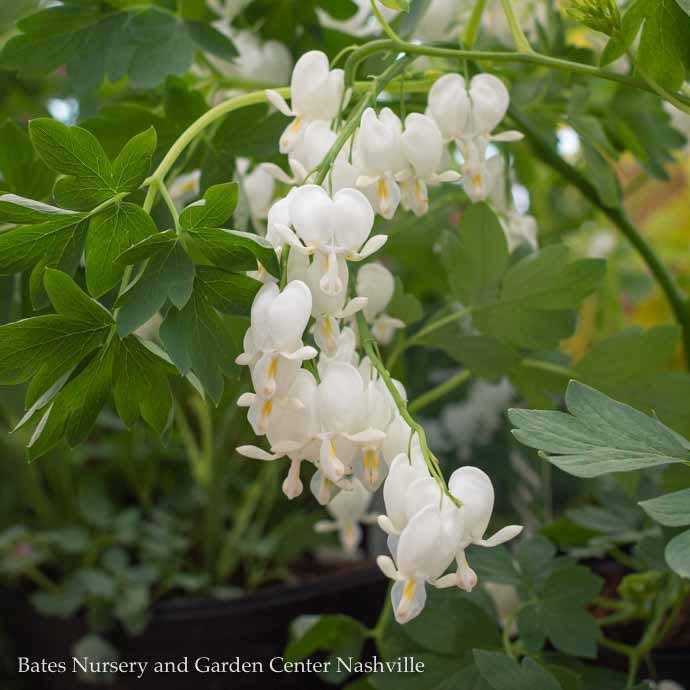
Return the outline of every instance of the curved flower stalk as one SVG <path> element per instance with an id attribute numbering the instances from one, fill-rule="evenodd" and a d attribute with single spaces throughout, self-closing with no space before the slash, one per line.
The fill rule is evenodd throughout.
<path id="1" fill-rule="evenodd" d="M 271 103 L 282 113 L 294 119 L 286 129 L 280 139 L 279 146 L 281 153 L 287 153 L 293 151 L 303 136 L 307 125 L 311 122 L 320 120 L 327 121 L 333 120 L 339 112 L 344 91 L 344 72 L 340 69 L 330 70 L 327 56 L 319 51 L 309 51 L 300 57 L 293 70 L 291 81 L 291 107 L 277 92 L 270 90 L 266 92 Z"/>
<path id="2" fill-rule="evenodd" d="M 509 105 L 509 93 L 502 81 L 493 75 L 481 74 L 474 76 L 467 86 L 464 77 L 457 74 L 446 74 L 436 81 L 429 92 L 427 114 L 437 122 L 445 141 L 456 141 L 463 158 L 463 184 L 468 195 L 473 202 L 485 199 L 488 192 L 487 185 L 486 154 L 488 144 L 493 141 L 506 142 L 520 140 L 523 135 L 516 131 L 507 131 L 496 134 L 492 133 L 504 118 Z"/>
<path id="3" fill-rule="evenodd" d="M 214 28 L 231 38 L 238 52 L 237 57 L 230 62 L 218 57 L 208 54 L 207 58 L 220 73 L 228 77 L 238 77 L 249 80 L 266 81 L 279 84 L 288 83 L 293 63 L 291 53 L 285 44 L 275 40 L 261 41 L 254 32 L 247 30 L 237 31 L 230 26 L 227 20 L 220 19 L 213 24 Z M 269 74 L 271 79 L 266 79 Z"/>

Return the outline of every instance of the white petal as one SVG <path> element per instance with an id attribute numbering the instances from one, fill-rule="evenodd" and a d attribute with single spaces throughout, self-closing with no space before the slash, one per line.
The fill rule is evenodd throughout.
<path id="1" fill-rule="evenodd" d="M 365 317 L 370 321 L 384 311 L 392 299 L 395 288 L 395 281 L 391 272 L 382 264 L 378 262 L 371 262 L 360 268 L 357 274 L 356 287 L 356 294 L 367 299 L 367 303 L 364 312 Z"/>
<path id="2" fill-rule="evenodd" d="M 512 142 L 521 140 L 524 138 L 524 134 L 518 131 L 513 130 L 509 130 L 491 136 L 491 141 L 506 142 Z"/>
<path id="3" fill-rule="evenodd" d="M 278 110 L 283 114 L 289 117 L 294 115 L 292 110 L 285 100 L 280 94 L 273 90 L 268 90 L 264 91 L 269 102 Z"/>
<path id="4" fill-rule="evenodd" d="M 391 595 L 395 619 L 400 624 L 405 624 L 420 614 L 424 607 L 427 595 L 424 580 L 415 578 L 396 582 L 391 589 Z"/>
<path id="5" fill-rule="evenodd" d="M 437 170 L 441 162 L 443 151 L 442 135 L 438 126 L 432 118 L 419 113 L 412 113 L 405 119 L 405 130 L 401 137 L 402 148 L 406 158 L 414 170 L 417 177 L 428 180 Z"/>
<path id="6" fill-rule="evenodd" d="M 289 351 L 288 348 L 301 340 L 310 317 L 312 308 L 312 297 L 308 286 L 303 281 L 295 280 L 287 284 L 281 293 L 274 299 L 269 308 L 268 323 L 270 330 L 270 337 L 274 348 L 279 351 Z"/>
<path id="7" fill-rule="evenodd" d="M 334 211 L 333 219 L 336 243 L 340 247 L 353 251 L 358 251 L 370 235 L 374 221 L 374 212 L 368 200 L 358 189 L 343 189 L 336 193 L 333 199 Z"/>
<path id="8" fill-rule="evenodd" d="M 274 163 L 261 163 L 261 169 L 262 169 L 273 178 L 285 184 L 295 184 L 295 178 L 288 175 L 284 170 Z"/>
<path id="9" fill-rule="evenodd" d="M 376 562 L 378 566 L 384 575 L 390 579 L 397 580 L 398 578 L 398 573 L 395 567 L 393 560 L 388 556 L 383 555 L 377 557 Z"/>
<path id="10" fill-rule="evenodd" d="M 236 451 L 240 454 L 248 458 L 256 459 L 266 461 L 270 461 L 278 459 L 281 456 L 269 453 L 259 447 L 251 445 L 245 445 L 236 448 Z"/>
<path id="11" fill-rule="evenodd" d="M 290 216 L 296 232 L 306 245 L 315 246 L 328 243 L 333 234 L 331 230 L 333 219 L 333 203 L 324 189 L 316 185 L 305 185 L 295 190 L 290 200 Z"/>
<path id="12" fill-rule="evenodd" d="M 511 525 L 500 530 L 488 539 L 476 542 L 478 545 L 486 547 L 494 547 L 504 543 L 518 536 L 523 530 L 523 526 L 515 525 Z"/>
<path id="13" fill-rule="evenodd" d="M 487 474 L 477 467 L 465 466 L 454 471 L 448 483 L 450 492 L 462 503 L 462 510 L 465 522 L 465 538 L 474 541 L 481 541 L 490 521 L 494 503 L 494 491 L 492 483 Z"/>
<path id="14" fill-rule="evenodd" d="M 463 77 L 457 74 L 446 74 L 437 80 L 433 85 L 429 93 L 427 114 L 435 120 L 442 133 L 444 140 L 459 139 L 467 133 L 471 105 Z"/>
<path id="15" fill-rule="evenodd" d="M 352 253 L 347 258 L 354 261 L 362 260 L 372 255 L 385 245 L 389 237 L 385 235 L 373 235 L 366 243 L 360 252 Z"/>
<path id="16" fill-rule="evenodd" d="M 478 74 L 471 79 L 469 93 L 472 104 L 472 122 L 473 130 L 472 135 L 491 132 L 501 121 L 507 112 L 510 100 L 508 90 L 500 79 L 490 74 Z"/>

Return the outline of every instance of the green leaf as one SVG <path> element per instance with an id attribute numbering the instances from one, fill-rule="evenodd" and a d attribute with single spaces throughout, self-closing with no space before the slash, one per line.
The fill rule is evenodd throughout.
<path id="1" fill-rule="evenodd" d="M 231 314 L 248 314 L 256 294 L 261 286 L 260 282 L 241 273 L 235 273 L 208 266 L 197 266 L 196 273 L 199 287 L 210 304 L 221 312 Z"/>
<path id="2" fill-rule="evenodd" d="M 118 262 L 118 258 L 128 249 L 149 237 L 158 235 L 156 227 L 150 216 L 139 207 L 130 203 L 121 203 L 107 209 L 91 218 L 85 246 L 86 280 L 89 292 L 96 297 L 103 295 L 118 284 L 122 277 L 124 266 Z"/>
<path id="3" fill-rule="evenodd" d="M 113 394 L 118 413 L 124 422 L 131 428 L 140 417 L 160 434 L 169 422 L 172 409 L 172 395 L 168 381 L 168 377 L 174 370 L 169 361 L 156 351 L 155 346 L 145 343 L 135 336 L 130 335 L 119 343 L 114 363 L 113 374 Z"/>
<path id="4" fill-rule="evenodd" d="M 0 232 L 0 275 L 9 275 L 31 269 L 40 262 L 50 266 L 59 265 L 63 259 L 77 247 L 77 254 L 81 254 L 81 247 L 86 231 L 86 225 L 81 214 L 64 214 L 46 222 L 12 228 Z"/>
<path id="5" fill-rule="evenodd" d="M 211 186 L 205 193 L 203 198 L 184 209 L 179 216 L 180 226 L 185 230 L 191 230 L 202 227 L 220 227 L 228 220 L 237 206 L 238 196 L 238 186 L 235 182 Z"/>
<path id="6" fill-rule="evenodd" d="M 25 382 L 35 376 L 49 379 L 49 386 L 63 374 L 71 370 L 87 355 L 106 341 L 107 329 L 93 326 L 79 318 L 67 318 L 57 315 L 51 314 L 31 318 L 0 326 L 0 382 L 4 385 L 12 385 Z"/>
<path id="7" fill-rule="evenodd" d="M 690 578 L 690 529 L 676 536 L 669 542 L 666 548 L 665 553 L 666 560 L 669 566 L 680 576 L 686 578 Z"/>
<path id="8" fill-rule="evenodd" d="M 561 690 L 559 684 L 551 673 L 530 658 L 525 658 L 520 665 L 504 653 L 476 650 L 474 654 L 475 662 L 482 676 L 493 690 Z"/>
<path id="9" fill-rule="evenodd" d="M 47 452 L 65 438 L 72 448 L 85 438 L 93 426 L 100 411 L 106 402 L 110 394 L 112 383 L 113 348 L 108 348 L 104 351 L 98 352 L 81 372 L 67 383 L 57 394 L 41 417 L 27 446 L 27 454 L 30 460 L 34 460 Z"/>
<path id="10" fill-rule="evenodd" d="M 239 54 L 232 40 L 227 36 L 205 22 L 187 20 L 186 26 L 190 36 L 200 49 L 227 61 L 231 61 Z"/>
<path id="11" fill-rule="evenodd" d="M 568 263 L 568 249 L 561 245 L 553 245 L 522 259 L 509 268 L 503 278 L 497 299 L 493 303 L 479 305 L 474 316 L 474 325 L 484 334 L 520 347 L 543 349 L 554 347 L 572 332 L 574 324 L 574 308 L 600 283 L 605 271 L 605 261 L 593 259 L 584 259 Z"/>
<path id="12" fill-rule="evenodd" d="M 647 513 L 651 518 L 662 525 L 675 527 L 680 526 L 690 525 L 690 489 L 686 489 L 641 502 L 639 504 Z"/>
<path id="13" fill-rule="evenodd" d="M 137 278 L 126 290 L 117 301 L 118 311 L 118 332 L 122 338 L 129 334 L 153 316 L 168 300 L 179 309 L 183 308 L 191 297 L 194 285 L 195 267 L 191 260 L 180 243 L 176 241 L 172 243 L 156 244 L 157 251 Z"/>
<path id="14" fill-rule="evenodd" d="M 224 390 L 224 374 L 232 365 L 233 359 L 231 350 L 234 340 L 228 324 L 213 308 L 199 289 L 195 289 L 187 304 L 181 310 L 170 308 L 159 331 L 159 338 L 173 362 L 183 376 L 193 372 L 201 383 L 205 391 L 214 402 L 218 403 Z"/>
<path id="15" fill-rule="evenodd" d="M 133 137 L 123 148 L 113 162 L 112 167 L 112 173 L 115 189 L 119 192 L 130 192 L 139 188 L 146 178 L 150 169 L 151 161 L 157 145 L 157 137 L 155 128 L 151 127 L 145 131 Z"/>
<path id="16" fill-rule="evenodd" d="M 469 559 L 480 580 L 484 580 L 488 582 L 518 586 L 521 582 L 522 578 L 508 550 L 502 546 L 490 549 L 482 548 L 471 548 Z"/>
<path id="17" fill-rule="evenodd" d="M 680 335 L 680 329 L 672 325 L 655 327 L 646 331 L 635 328 L 628 329 L 596 343 L 575 366 L 578 380 L 596 386 L 604 391 L 613 393 L 639 381 L 641 377 L 646 377 L 667 367 L 677 345 Z"/>
<path id="18" fill-rule="evenodd" d="M 13 0 L 13 2 L 5 3 L 0 7 L 0 32 L 4 33 L 12 28 L 16 21 L 38 9 L 40 0 Z"/>
<path id="19" fill-rule="evenodd" d="M 405 11 L 405 12 L 409 11 L 410 5 L 410 0 L 379 0 L 382 5 L 389 8 L 394 10 Z"/>
<path id="20" fill-rule="evenodd" d="M 119 255 L 116 260 L 123 265 L 132 265 L 143 261 L 163 250 L 171 250 L 173 246 L 177 243 L 177 234 L 175 230 L 170 229 L 163 232 L 159 232 L 151 234 Z"/>
<path id="21" fill-rule="evenodd" d="M 641 29 L 641 33 L 636 55 L 636 65 L 646 78 L 650 79 L 670 91 L 676 91 L 687 78 L 690 68 L 690 23 L 686 14 L 676 0 L 635 0 L 629 7 L 622 20 L 622 27 L 611 39 L 605 49 L 602 59 L 602 64 L 607 64 L 621 56 L 632 44 Z"/>
<path id="22" fill-rule="evenodd" d="M 0 198 L 0 222 L 4 222 L 16 224 L 33 224 L 51 220 L 60 216 L 71 216 L 75 221 L 84 216 L 73 211 L 63 209 L 12 194 L 2 194 Z"/>
<path id="23" fill-rule="evenodd" d="M 407 671 L 395 671 L 395 664 L 399 662 L 404 669 L 405 665 L 404 657 L 386 659 L 387 663 L 391 664 L 391 670 L 378 671 L 368 677 L 373 687 L 377 690 L 431 690 L 491 690 L 490 686 L 483 681 L 474 663 L 471 655 L 467 655 L 463 658 L 442 656 L 437 654 L 427 653 L 415 653 L 413 659 L 417 663 L 424 669 L 421 673 L 411 669 Z"/>
<path id="24" fill-rule="evenodd" d="M 32 142 L 36 150 L 48 166 L 57 172 L 71 176 L 97 180 L 102 185 L 102 189 L 113 189 L 111 163 L 99 142 L 89 131 L 78 127 L 69 127 L 51 118 L 41 118 L 30 121 L 29 131 Z"/>
<path id="25" fill-rule="evenodd" d="M 565 471 L 579 477 L 592 477 L 613 472 L 631 471 L 671 463 L 687 463 L 690 458 L 690 446 L 687 441 L 659 421 L 578 382 L 572 380 L 566 392 L 566 403 L 570 413 L 552 411 L 510 410 L 508 414 L 511 421 L 517 428 L 513 430 L 514 436 L 525 445 L 542 450 L 549 461 Z"/>
<path id="26" fill-rule="evenodd" d="M 483 202 L 468 207 L 463 216 L 457 235 L 448 233 L 443 239 L 444 245 L 441 250 L 441 258 L 446 269 L 452 292 L 466 305 L 474 305 L 493 301 L 497 295 L 500 282 L 507 267 L 509 256 L 505 234 L 495 213 Z"/>
<path id="27" fill-rule="evenodd" d="M 474 600 L 461 596 L 459 592 L 450 590 L 432 590 L 429 594 L 424 610 L 418 617 L 405 626 L 404 631 L 406 635 L 424 650 L 437 654 L 460 657 L 475 648 L 500 648 L 500 634 L 495 622 Z"/>
<path id="28" fill-rule="evenodd" d="M 275 143 L 280 137 L 286 125 L 286 117 L 280 113 L 273 111 L 262 103 L 233 111 L 221 123 L 208 146 L 202 166 L 202 189 L 214 184 L 226 182 L 230 176 L 234 160 L 238 157 L 249 157 L 259 160 L 269 160 L 276 156 Z"/>
<path id="29" fill-rule="evenodd" d="M 280 267 L 275 251 L 270 243 L 260 236 L 245 232 L 215 228 L 201 228 L 186 232 L 189 247 L 204 255 L 207 260 L 219 267 L 236 270 L 255 270 L 257 261 L 276 278 L 280 276 Z"/>
<path id="30" fill-rule="evenodd" d="M 284 655 L 285 660 L 289 662 L 301 661 L 319 651 L 332 652 L 340 657 L 356 659 L 360 656 L 366 637 L 366 628 L 360 623 L 354 619 L 344 615 L 332 615 L 315 617 L 307 616 L 299 618 L 293 623 L 292 628 L 293 633 L 299 631 L 290 642 L 285 650 Z M 331 682 L 342 682 L 348 674 L 341 671 L 339 674 L 329 673 Z"/>
<path id="31" fill-rule="evenodd" d="M 2 175 L 4 188 L 18 195 L 40 199 L 47 197 L 50 192 L 55 175 L 47 167 L 37 156 L 26 131 L 14 122 L 7 120 L 0 125 L 0 171 Z"/>
<path id="32" fill-rule="evenodd" d="M 584 566 L 573 565 L 558 568 L 545 580 L 537 603 L 528 605 L 536 608 L 535 617 L 542 631 L 546 634 L 557 649 L 567 654 L 588 658 L 596 657 L 599 629 L 596 621 L 584 608 L 600 592 L 603 580 L 592 573 Z"/>
<path id="33" fill-rule="evenodd" d="M 46 269 L 44 278 L 44 282 L 47 293 L 56 310 L 60 314 L 71 318 L 80 319 L 97 327 L 108 326 L 113 323 L 110 312 L 80 289 L 74 281 L 64 272 L 53 269 Z"/>

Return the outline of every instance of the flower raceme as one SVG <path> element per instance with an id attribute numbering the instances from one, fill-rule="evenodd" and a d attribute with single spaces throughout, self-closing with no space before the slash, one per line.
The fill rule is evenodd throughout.
<path id="1" fill-rule="evenodd" d="M 520 136 L 517 132 L 492 133 L 506 114 L 510 97 L 503 83 L 491 75 L 477 75 L 468 83 L 458 75 L 445 75 L 432 86 L 426 113 L 410 113 L 403 122 L 391 108 L 368 107 L 340 151 L 331 150 L 338 138 L 337 115 L 347 100 L 342 70 L 331 70 L 326 55 L 314 50 L 300 57 L 292 73 L 291 106 L 275 92 L 267 92 L 271 104 L 293 119 L 280 139 L 280 152 L 287 154 L 290 174 L 270 163 L 242 169 L 256 219 L 266 220 L 266 236 L 285 268 L 280 284 L 261 267 L 252 274 L 263 283 L 254 300 L 243 350 L 236 362 L 248 366 L 253 390 L 240 396 L 237 404 L 248 408 L 247 418 L 257 436 L 265 439 L 265 446 L 247 445 L 237 449 L 242 455 L 264 461 L 289 460 L 282 490 L 290 500 L 303 493 L 302 465 L 313 465 L 309 489 L 332 517 L 316 525 L 318 531 L 337 532 L 345 552 L 355 554 L 361 541 L 362 527 L 375 519 L 368 513 L 372 495 L 382 485 L 386 513 L 376 520 L 388 536 L 390 555 L 377 559 L 383 572 L 394 580 L 392 599 L 396 620 L 404 624 L 424 609 L 427 585 L 471 590 L 478 580 L 464 553 L 471 544 L 489 548 L 514 538 L 522 528 L 512 525 L 487 538 L 486 533 L 493 509 L 494 493 L 490 478 L 477 468 L 463 467 L 453 473 L 447 489 L 437 472 L 429 473 L 432 459 L 404 410 L 406 395 L 402 384 L 382 376 L 368 357 L 359 357 L 360 335 L 387 346 L 405 323 L 387 313 L 396 288 L 394 275 L 379 261 L 355 267 L 385 245 L 387 234 L 372 234 L 376 214 L 390 220 L 401 206 L 419 217 L 429 211 L 429 186 L 460 180 L 460 173 L 449 168 L 449 144 L 454 141 L 462 155 L 465 190 L 473 201 L 493 194 L 496 172 L 485 156 L 490 141 L 512 141 Z M 268 206 L 275 180 L 290 186 L 287 195 Z M 441 13 L 439 23 L 446 25 L 451 17 Z M 320 169 L 329 156 L 330 170 Z"/>

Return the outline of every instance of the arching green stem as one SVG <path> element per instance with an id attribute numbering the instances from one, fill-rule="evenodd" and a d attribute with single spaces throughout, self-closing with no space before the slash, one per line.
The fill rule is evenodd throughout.
<path id="1" fill-rule="evenodd" d="M 659 95 L 658 91 L 642 79 L 585 64 L 553 57 L 534 52 L 483 51 L 475 50 L 467 50 L 450 47 L 409 43 L 404 41 L 394 41 L 387 39 L 381 39 L 364 45 L 349 56 L 346 65 L 346 77 L 352 82 L 357 67 L 369 57 L 377 53 L 393 51 L 404 52 L 410 55 L 421 55 L 432 57 L 499 63 L 503 62 L 531 64 L 542 66 L 547 68 L 611 81 Z M 677 93 L 665 95 L 674 99 L 674 104 L 678 103 L 690 106 L 690 97 Z"/>

